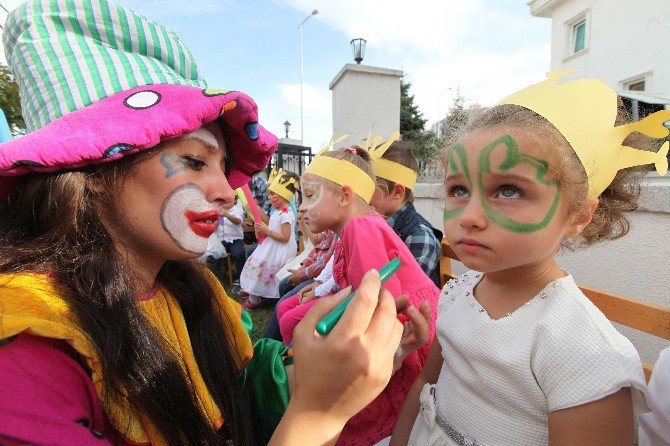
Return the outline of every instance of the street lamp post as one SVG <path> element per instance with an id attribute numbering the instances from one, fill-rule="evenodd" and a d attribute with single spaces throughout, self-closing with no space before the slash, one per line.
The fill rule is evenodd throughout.
<path id="1" fill-rule="evenodd" d="M 301 138 L 301 144 L 304 144 L 304 130 L 303 107 L 303 83 L 304 79 L 303 60 L 303 27 L 304 23 L 314 15 L 318 14 L 318 10 L 314 9 L 312 13 L 305 18 L 299 25 L 300 39 L 300 108 Z"/>
<path id="2" fill-rule="evenodd" d="M 286 138 L 287 140 L 289 136 L 289 129 L 291 125 L 291 124 L 287 119 L 284 123 L 284 126 Z"/>
<path id="3" fill-rule="evenodd" d="M 353 56 L 356 63 L 359 64 L 361 63 L 364 57 L 366 43 L 366 39 L 361 38 L 351 39 L 350 43 L 352 47 Z"/>

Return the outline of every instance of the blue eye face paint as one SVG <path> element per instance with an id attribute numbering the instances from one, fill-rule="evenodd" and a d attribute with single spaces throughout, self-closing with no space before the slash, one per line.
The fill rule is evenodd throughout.
<path id="1" fill-rule="evenodd" d="M 169 178 L 175 175 L 184 171 L 188 168 L 187 162 L 183 159 L 171 152 L 164 152 L 161 156 L 161 163 L 166 169 L 165 178 Z"/>

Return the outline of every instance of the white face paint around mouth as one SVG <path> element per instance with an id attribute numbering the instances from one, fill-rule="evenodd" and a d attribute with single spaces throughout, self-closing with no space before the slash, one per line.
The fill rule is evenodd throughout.
<path id="1" fill-rule="evenodd" d="M 196 184 L 190 183 L 181 186 L 171 192 L 163 204 L 161 211 L 162 226 L 179 247 L 189 252 L 200 255 L 206 251 L 208 243 L 208 237 L 215 231 L 218 211 L 205 197 L 204 191 Z"/>

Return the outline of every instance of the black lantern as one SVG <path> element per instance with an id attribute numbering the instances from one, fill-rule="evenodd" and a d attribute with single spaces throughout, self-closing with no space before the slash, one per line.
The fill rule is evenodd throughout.
<path id="1" fill-rule="evenodd" d="M 289 129 L 291 125 L 291 124 L 288 120 L 284 122 L 284 126 L 286 137 L 288 140 Z"/>
<path id="2" fill-rule="evenodd" d="M 365 51 L 366 40 L 362 38 L 355 38 L 357 39 L 352 39 L 350 43 L 352 47 L 353 57 L 357 64 L 361 63 L 364 57 Z"/>

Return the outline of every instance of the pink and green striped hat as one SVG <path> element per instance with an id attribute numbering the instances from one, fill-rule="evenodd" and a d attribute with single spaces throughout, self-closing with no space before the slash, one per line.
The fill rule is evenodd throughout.
<path id="1" fill-rule="evenodd" d="M 9 14 L 4 29 L 3 42 L 8 62 L 19 85 L 22 109 L 29 134 L 0 145 L 0 194 L 11 189 L 12 177 L 33 171 L 54 171 L 114 160 L 122 156 L 153 147 L 161 141 L 191 132 L 206 123 L 218 119 L 230 148 L 232 161 L 228 178 L 233 188 L 247 182 L 251 175 L 264 167 L 277 146 L 277 138 L 258 124 L 257 106 L 251 98 L 240 92 L 207 88 L 190 51 L 173 32 L 124 7 L 102 0 L 29 0 Z"/>

